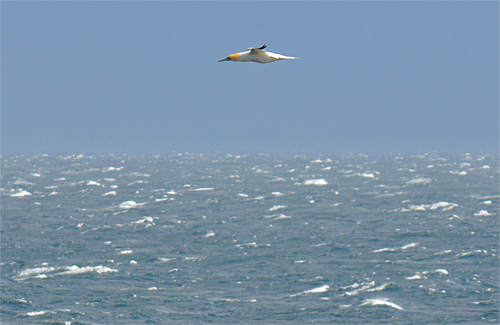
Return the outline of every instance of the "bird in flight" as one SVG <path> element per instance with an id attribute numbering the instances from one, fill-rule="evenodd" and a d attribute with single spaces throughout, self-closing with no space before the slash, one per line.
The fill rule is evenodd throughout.
<path id="1" fill-rule="evenodd" d="M 248 48 L 248 50 L 244 52 L 234 53 L 223 59 L 217 61 L 219 62 L 226 61 L 253 62 L 264 63 L 268 63 L 284 59 L 300 59 L 297 57 L 292 57 L 270 52 L 265 51 L 266 46 L 265 44 L 258 48 Z"/>

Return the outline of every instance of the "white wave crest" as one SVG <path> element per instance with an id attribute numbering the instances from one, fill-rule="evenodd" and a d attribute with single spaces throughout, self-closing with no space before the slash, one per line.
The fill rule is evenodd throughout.
<path id="1" fill-rule="evenodd" d="M 375 253 L 388 252 L 386 251 L 393 252 L 403 250 L 408 250 L 406 249 L 418 247 L 419 244 L 417 243 L 410 243 L 400 247 L 386 248 L 377 249 L 372 251 L 374 253 Z"/>
<path id="2" fill-rule="evenodd" d="M 405 183 L 412 185 L 418 184 L 423 185 L 430 184 L 432 181 L 432 179 L 428 178 L 415 178 L 413 179 L 408 181 Z"/>
<path id="3" fill-rule="evenodd" d="M 96 266 L 88 266 L 80 267 L 73 265 L 74 266 L 50 267 L 38 267 L 24 270 L 14 277 L 15 280 L 21 281 L 34 278 L 40 279 L 44 279 L 50 276 L 67 275 L 75 274 L 92 273 L 106 273 L 119 272 L 115 269 L 100 265 Z"/>
<path id="4" fill-rule="evenodd" d="M 303 184 L 306 185 L 310 185 L 323 186 L 328 185 L 328 182 L 324 179 L 308 179 L 310 180 L 305 180 Z"/>
<path id="5" fill-rule="evenodd" d="M 269 208 L 269 211 L 275 211 L 286 208 L 288 207 L 285 205 L 274 205 L 276 206 L 271 206 L 273 207 Z"/>
<path id="6" fill-rule="evenodd" d="M 490 213 L 486 210 L 480 210 L 479 212 L 475 213 L 474 212 L 474 216 L 491 216 L 495 214 L 491 213 Z"/>
<path id="7" fill-rule="evenodd" d="M 100 274 L 105 273 L 109 273 L 118 272 L 118 270 L 114 269 L 104 266 L 100 265 L 96 266 L 89 266 L 79 267 L 75 265 L 68 267 L 66 267 L 67 270 L 63 272 L 57 273 L 56 275 L 80 274 L 87 273 L 96 273 Z"/>
<path id="8" fill-rule="evenodd" d="M 345 292 L 345 295 L 350 296 L 354 296 L 375 286 L 375 281 L 372 281 L 367 283 L 365 282 L 360 284 L 356 283 L 350 286 L 345 287 L 342 289 L 348 289 L 352 288 L 356 290 L 354 290 Z"/>
<path id="9" fill-rule="evenodd" d="M 368 305 L 375 306 L 388 306 L 399 310 L 403 310 L 404 309 L 400 306 L 392 302 L 388 301 L 388 298 L 383 298 L 381 299 L 368 299 L 363 302 L 360 306 L 364 306 Z"/>
<path id="10" fill-rule="evenodd" d="M 118 206 L 121 209 L 129 209 L 134 208 L 145 205 L 145 203 L 138 203 L 132 200 L 127 201 L 123 202 Z"/>
<path id="11" fill-rule="evenodd" d="M 330 288 L 331 287 L 327 284 L 324 285 L 304 291 L 300 293 L 291 295 L 290 297 L 296 297 L 301 295 L 308 294 L 322 293 L 327 292 Z"/>
<path id="12" fill-rule="evenodd" d="M 9 195 L 12 197 L 23 197 L 29 196 L 33 195 L 29 192 L 25 190 L 20 189 L 19 192 Z"/>

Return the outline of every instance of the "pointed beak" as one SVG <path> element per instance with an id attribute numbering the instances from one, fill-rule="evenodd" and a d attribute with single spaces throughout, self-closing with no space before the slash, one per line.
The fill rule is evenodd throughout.
<path id="1" fill-rule="evenodd" d="M 226 58 L 218 60 L 218 62 L 226 61 L 230 61 L 231 59 L 228 57 L 226 57 Z"/>

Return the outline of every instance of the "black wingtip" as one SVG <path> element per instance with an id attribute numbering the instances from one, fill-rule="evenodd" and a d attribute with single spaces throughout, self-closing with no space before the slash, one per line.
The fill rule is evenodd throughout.
<path id="1" fill-rule="evenodd" d="M 265 43 L 264 45 L 259 48 L 260 49 L 265 49 L 267 47 Z"/>

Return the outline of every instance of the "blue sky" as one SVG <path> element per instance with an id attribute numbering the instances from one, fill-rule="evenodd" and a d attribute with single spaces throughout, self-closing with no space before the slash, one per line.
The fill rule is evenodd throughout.
<path id="1" fill-rule="evenodd" d="M 146 2 L 9 2 L 1 1 L 1 127 L 2 153 L 111 153 L 230 152 L 235 153 L 268 152 L 300 153 L 464 151 L 499 152 L 499 2 Z M 227 55 L 267 43 L 269 51 L 302 58 L 295 61 L 280 61 L 268 64 L 216 62 Z"/>

